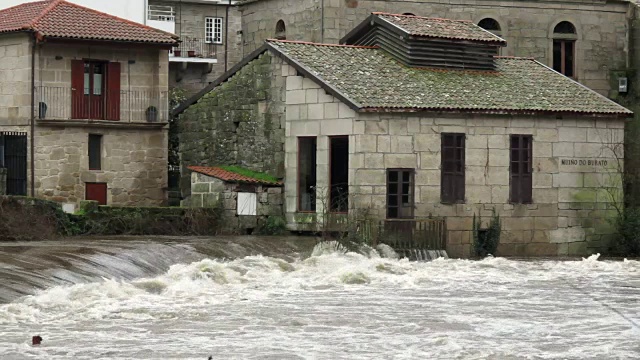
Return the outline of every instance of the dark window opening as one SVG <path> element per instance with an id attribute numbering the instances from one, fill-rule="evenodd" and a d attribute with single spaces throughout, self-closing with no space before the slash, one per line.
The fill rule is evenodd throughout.
<path id="1" fill-rule="evenodd" d="M 490 18 L 486 18 L 481 20 L 478 24 L 478 26 L 486 30 L 494 32 L 495 31 L 501 31 L 501 28 L 499 24 L 495 19 Z"/>
<path id="2" fill-rule="evenodd" d="M 575 26 L 571 23 L 567 21 L 562 21 L 555 26 L 554 31 L 555 34 L 576 34 L 576 30 Z"/>
<path id="3" fill-rule="evenodd" d="M 275 35 L 275 39 L 282 40 L 286 40 L 286 26 L 284 21 L 283 20 L 279 20 L 276 25 Z"/>
<path id="4" fill-rule="evenodd" d="M 89 170 L 101 170 L 101 161 L 102 139 L 102 135 L 94 134 L 89 134 L 88 154 L 89 160 Z"/>
<path id="5" fill-rule="evenodd" d="M 465 134 L 455 133 L 443 133 L 441 137 L 441 201 L 444 203 L 460 203 L 464 202 L 465 194 Z"/>
<path id="6" fill-rule="evenodd" d="M 315 137 L 300 137 L 298 140 L 298 210 L 306 212 L 315 212 L 316 208 L 316 148 L 317 142 Z"/>
<path id="7" fill-rule="evenodd" d="M 569 77 L 574 77 L 574 68 L 575 40 L 562 40 L 554 39 L 553 42 L 553 69 L 562 74 Z"/>
<path id="8" fill-rule="evenodd" d="M 574 77 L 575 71 L 575 55 L 576 29 L 574 25 L 567 21 L 562 21 L 556 25 L 554 29 L 553 50 L 553 59 L 552 64 L 553 69 L 566 76 L 570 77 Z"/>
<path id="9" fill-rule="evenodd" d="M 414 214 L 414 173 L 415 173 L 414 169 L 387 169 L 387 219 L 406 218 L 413 218 Z"/>
<path id="10" fill-rule="evenodd" d="M 349 138 L 346 136 L 340 136 L 336 137 L 330 137 L 330 208 L 331 212 L 339 212 L 343 213 L 348 212 L 348 178 Z"/>
<path id="11" fill-rule="evenodd" d="M 18 195 L 27 196 L 27 170 L 28 166 L 27 159 L 27 134 L 18 132 L 0 132 L 0 168 L 6 168 L 6 195 Z"/>
<path id="12" fill-rule="evenodd" d="M 532 135 L 511 135 L 510 142 L 510 199 L 511 203 L 532 203 Z"/>

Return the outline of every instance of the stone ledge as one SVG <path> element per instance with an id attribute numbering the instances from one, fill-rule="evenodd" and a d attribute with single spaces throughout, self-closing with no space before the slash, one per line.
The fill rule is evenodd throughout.
<path id="1" fill-rule="evenodd" d="M 36 120 L 36 124 L 39 126 L 66 127 L 84 127 L 107 128 L 136 129 L 154 129 L 163 128 L 169 124 L 166 122 L 128 122 L 109 120 Z"/>

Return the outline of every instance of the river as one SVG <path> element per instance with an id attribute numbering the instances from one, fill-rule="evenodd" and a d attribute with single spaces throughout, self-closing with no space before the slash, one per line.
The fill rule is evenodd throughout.
<path id="1" fill-rule="evenodd" d="M 521 261 L 493 258 L 478 261 L 443 259 L 417 263 L 390 257 L 391 252 L 343 253 L 328 247 L 313 247 L 313 242 L 296 238 L 143 238 L 77 239 L 36 243 L 0 243 L 0 332 L 0 359 L 200 359 L 382 359 L 640 359 L 640 261 L 600 261 L 596 255 L 578 261 Z M 41 335 L 44 341 L 39 347 L 30 345 L 32 336 Z"/>

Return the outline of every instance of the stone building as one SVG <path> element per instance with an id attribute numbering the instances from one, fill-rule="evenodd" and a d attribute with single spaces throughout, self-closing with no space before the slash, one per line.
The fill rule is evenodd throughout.
<path id="1" fill-rule="evenodd" d="M 232 66 L 243 58 L 242 45 L 241 17 L 235 0 L 212 0 L 208 1 L 192 0 L 171 1 L 167 0 L 149 0 L 148 18 L 151 25 L 176 34 L 180 39 L 180 44 L 169 52 L 169 87 L 177 87 L 185 90 L 189 93 L 195 93 L 223 74 Z"/>
<path id="2" fill-rule="evenodd" d="M 438 216 L 447 218 L 447 249 L 453 256 L 469 256 L 473 215 L 488 216 L 494 209 L 503 219 L 503 232 L 499 255 L 583 255 L 607 247 L 612 230 L 608 221 L 621 192 L 620 171 L 625 121 L 632 113 L 610 100 L 533 59 L 495 56 L 507 42 L 471 22 L 375 13 L 342 38 L 346 45 L 270 40 L 235 67 L 232 75 L 219 79 L 178 109 L 186 129 L 193 131 L 214 125 L 219 131 L 205 131 L 211 138 L 211 149 L 186 149 L 186 157 L 212 163 L 241 164 L 284 176 L 285 212 L 289 228 L 295 230 L 311 216 L 326 213 L 349 213 L 365 209 L 370 216 L 386 219 Z M 270 151 L 256 152 L 244 144 L 270 143 Z M 235 98 L 244 93 L 247 100 L 230 106 L 226 99 Z M 282 149 L 273 144 L 284 131 Z M 211 150 L 224 142 L 224 150 Z"/>
<path id="3" fill-rule="evenodd" d="M 230 231 L 250 234 L 267 222 L 270 216 L 281 216 L 283 200 L 282 182 L 265 174 L 249 172 L 241 168 L 227 167 L 213 167 L 189 166 L 188 168 L 191 172 L 191 191 L 189 196 L 183 201 L 183 205 L 196 208 L 203 207 L 215 207 L 220 206 L 223 211 L 224 227 Z"/>
<path id="4" fill-rule="evenodd" d="M 618 89 L 618 77 L 631 76 L 631 42 L 635 40 L 631 31 L 636 11 L 636 3 L 625 0 L 562 0 L 548 1 L 526 0 L 513 1 L 475 0 L 463 0 L 453 3 L 448 0 L 246 0 L 241 3 L 243 41 L 245 54 L 260 47 L 266 39 L 275 38 L 275 30 L 279 22 L 286 24 L 286 40 L 292 40 L 331 43 L 338 43 L 350 31 L 373 12 L 412 14 L 420 16 L 474 21 L 507 40 L 508 45 L 501 50 L 501 55 L 531 57 L 569 76 L 604 95 L 616 97 Z"/>
<path id="5" fill-rule="evenodd" d="M 0 141 L 4 166 L 8 169 L 7 188 L 13 194 L 33 196 L 75 205 L 82 200 L 97 200 L 104 204 L 133 205 L 159 205 L 165 203 L 167 178 L 168 52 L 178 41 L 173 35 L 61 0 L 31 2 L 0 11 Z"/>

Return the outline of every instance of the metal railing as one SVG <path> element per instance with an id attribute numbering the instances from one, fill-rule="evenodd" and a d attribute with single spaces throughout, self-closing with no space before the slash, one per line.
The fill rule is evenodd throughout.
<path id="1" fill-rule="evenodd" d="M 402 255 L 415 250 L 446 250 L 446 221 L 442 218 L 427 218 L 425 219 L 389 219 L 377 221 L 365 220 L 358 223 L 358 231 L 368 242 L 374 246 L 381 243 L 387 244 Z"/>
<path id="2" fill-rule="evenodd" d="M 77 119 L 100 120 L 113 120 L 129 122 L 167 122 L 169 118 L 168 91 L 142 90 L 122 90 L 114 91 L 106 90 L 97 92 L 86 89 L 76 89 L 69 87 L 57 87 L 41 86 L 34 89 L 36 102 L 34 117 L 41 120 L 68 120 Z"/>
<path id="3" fill-rule="evenodd" d="M 173 6 L 167 5 L 148 5 L 148 20 L 175 22 L 175 11 Z"/>
<path id="4" fill-rule="evenodd" d="M 175 47 L 170 50 L 169 56 L 180 57 L 187 57 L 198 58 L 215 59 L 217 56 L 217 44 L 209 42 L 204 39 L 185 38 L 181 40 L 178 46 Z"/>

